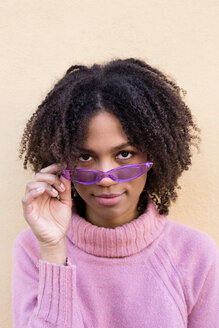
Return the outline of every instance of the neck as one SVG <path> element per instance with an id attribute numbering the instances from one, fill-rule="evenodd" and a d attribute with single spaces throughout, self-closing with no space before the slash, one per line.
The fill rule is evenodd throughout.
<path id="1" fill-rule="evenodd" d="M 134 220 L 133 221 L 118 227 L 111 229 L 95 226 L 75 213 L 73 207 L 73 213 L 72 220 L 67 233 L 69 239 L 83 252 L 102 257 L 115 258 L 126 257 L 138 253 L 151 244 L 154 240 L 158 238 L 168 219 L 158 213 L 156 205 L 150 198 L 147 207 L 144 213 Z"/>

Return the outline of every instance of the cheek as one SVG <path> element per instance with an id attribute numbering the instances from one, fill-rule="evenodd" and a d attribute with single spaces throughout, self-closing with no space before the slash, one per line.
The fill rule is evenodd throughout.
<path id="1" fill-rule="evenodd" d="M 129 188 L 128 188 L 130 193 L 139 197 L 144 188 L 146 181 L 146 176 L 142 176 L 138 178 L 131 181 L 130 182 Z"/>
<path id="2" fill-rule="evenodd" d="M 75 188 L 78 193 L 82 199 L 86 201 L 87 198 L 89 194 L 89 190 L 90 190 L 89 186 L 85 185 L 77 184 L 75 184 Z"/>

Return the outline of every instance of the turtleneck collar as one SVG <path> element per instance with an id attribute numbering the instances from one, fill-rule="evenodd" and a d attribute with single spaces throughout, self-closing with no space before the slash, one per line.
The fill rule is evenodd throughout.
<path id="1" fill-rule="evenodd" d="M 139 252 L 145 248 L 155 240 L 160 234 L 166 222 L 166 218 L 158 213 L 155 203 L 150 198 L 148 204 L 146 211 L 136 219 L 121 226 L 119 226 L 113 229 L 95 226 L 78 215 L 74 213 L 72 217 L 72 220 L 69 228 L 67 234 L 71 241 L 79 248 L 85 252 L 96 256 L 113 258 L 116 257 L 124 257 L 132 255 Z"/>

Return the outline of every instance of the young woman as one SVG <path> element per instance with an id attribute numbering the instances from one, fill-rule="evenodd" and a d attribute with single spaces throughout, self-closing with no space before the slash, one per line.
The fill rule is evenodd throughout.
<path id="1" fill-rule="evenodd" d="M 82 66 L 72 66 L 51 91 L 27 123 L 21 145 L 21 156 L 25 153 L 24 168 L 29 164 L 36 174 L 34 180 L 28 183 L 22 201 L 24 217 L 30 227 L 16 238 L 13 250 L 13 310 L 15 327 L 45 328 L 49 327 L 96 328 L 147 328 L 217 328 L 219 321 L 219 254 L 217 246 L 210 237 L 203 233 L 175 222 L 167 217 L 170 203 L 177 199 L 178 179 L 184 170 L 188 170 L 191 163 L 192 145 L 198 147 L 199 131 L 188 108 L 183 100 L 181 89 L 161 72 L 142 61 L 133 58 L 122 60 L 114 60 L 104 65 Z"/>

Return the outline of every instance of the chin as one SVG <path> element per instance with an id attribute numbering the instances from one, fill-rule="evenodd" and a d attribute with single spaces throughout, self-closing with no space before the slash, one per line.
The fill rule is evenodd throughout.
<path id="1" fill-rule="evenodd" d="M 107 207 L 109 208 L 106 208 L 102 210 L 97 212 L 98 211 L 95 211 L 99 217 L 100 217 L 106 220 L 111 220 L 116 219 L 125 215 L 126 214 L 128 209 L 121 210 L 120 208 L 120 210 L 111 208 Z"/>

